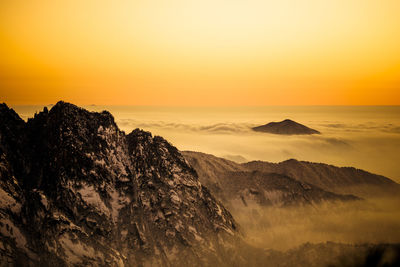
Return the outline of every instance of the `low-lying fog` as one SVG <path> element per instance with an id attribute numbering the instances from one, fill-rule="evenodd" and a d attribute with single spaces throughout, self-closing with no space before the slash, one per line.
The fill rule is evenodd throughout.
<path id="1" fill-rule="evenodd" d="M 164 137 L 181 150 L 191 150 L 209 153 L 241 162 L 253 160 L 261 160 L 276 162 L 292 158 L 310 161 L 327 163 L 342 166 L 354 166 L 375 173 L 384 175 L 400 183 L 400 168 L 398 162 L 400 150 L 400 106 L 373 107 L 363 106 L 337 106 L 333 107 L 319 106 L 307 106 L 287 107 L 279 106 L 271 107 L 203 108 L 183 107 L 145 107 L 123 106 L 85 106 L 88 110 L 97 111 L 108 110 L 113 114 L 117 123 L 121 129 L 128 133 L 138 127 Z M 322 135 L 298 136 L 284 136 L 254 132 L 249 128 L 273 121 L 279 121 L 288 118 L 320 131 Z M 44 107 L 24 106 L 15 106 L 16 111 L 25 119 L 32 116 L 35 111 L 40 111 Z"/>
<path id="2" fill-rule="evenodd" d="M 310 206 L 287 208 L 276 208 L 272 207 L 264 208 L 249 208 L 231 211 L 234 217 L 242 228 L 248 243 L 260 248 L 267 248 L 285 251 L 297 247 L 302 244 L 307 242 L 314 243 L 322 243 L 328 241 L 340 243 L 352 244 L 375 243 L 400 243 L 400 198 L 396 199 L 371 199 L 364 201 L 359 201 L 348 203 L 326 203 L 318 205 Z"/>
<path id="3" fill-rule="evenodd" d="M 181 150 L 191 150 L 204 152 L 238 161 L 261 160 L 276 162 L 292 158 L 303 160 L 328 163 L 343 166 L 352 166 L 383 175 L 400 182 L 400 168 L 398 162 L 400 150 L 400 107 L 269 107 L 247 108 L 180 108 L 120 107 L 88 107 L 93 110 L 109 109 L 115 117 L 120 128 L 128 132 L 137 127 L 150 131 L 165 138 Z M 265 124 L 271 121 L 280 121 L 287 118 L 291 119 L 320 131 L 322 135 L 300 136 L 284 136 L 253 132 L 250 127 Z"/>

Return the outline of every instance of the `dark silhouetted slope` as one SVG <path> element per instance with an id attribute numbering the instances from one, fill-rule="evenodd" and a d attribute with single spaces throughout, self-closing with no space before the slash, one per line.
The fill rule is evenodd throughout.
<path id="1" fill-rule="evenodd" d="M 280 206 L 310 204 L 325 201 L 345 201 L 358 199 L 356 196 L 336 194 L 326 190 L 324 190 L 310 183 L 305 182 L 301 182 L 289 176 L 277 173 L 248 169 L 245 164 L 240 164 L 208 154 L 197 152 L 184 151 L 183 154 L 199 175 L 200 181 L 208 187 L 216 197 L 217 197 L 226 205 L 232 208 L 242 205 L 246 206 L 250 204 L 265 206 L 271 205 Z"/>
<path id="2" fill-rule="evenodd" d="M 243 182 L 241 186 L 248 188 L 248 190 L 255 173 L 258 177 L 263 175 L 266 180 L 276 179 L 290 179 L 294 180 L 300 184 L 311 186 L 326 192 L 333 193 L 337 196 L 352 195 L 364 198 L 387 196 L 396 195 L 400 192 L 400 185 L 388 178 L 383 176 L 374 174 L 358 169 L 350 167 L 338 167 L 326 164 L 298 161 L 293 159 L 277 163 L 273 163 L 261 161 L 254 161 L 241 164 L 207 154 L 198 152 L 184 151 L 183 154 L 199 175 L 201 182 L 207 186 L 217 196 L 224 197 L 223 191 L 227 188 L 222 184 L 231 177 L 239 176 L 243 177 L 246 176 L 248 180 L 248 186 Z M 321 200 L 326 199 L 333 199 L 332 195 L 315 194 L 315 198 L 305 197 L 309 199 Z M 287 189 L 281 188 L 278 192 L 286 191 L 291 192 L 289 185 Z M 265 183 L 265 190 L 272 188 L 270 183 L 269 188 Z M 304 190 L 304 195 L 310 194 L 310 191 Z M 242 181 L 246 181 L 244 177 Z"/>

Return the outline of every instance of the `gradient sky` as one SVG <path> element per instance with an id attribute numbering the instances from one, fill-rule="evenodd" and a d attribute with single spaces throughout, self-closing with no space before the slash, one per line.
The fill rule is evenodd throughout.
<path id="1" fill-rule="evenodd" d="M 140 1 L 70 0 L 66 1 L 42 0 L 32 1 L 13 0 L 0 2 L 0 101 L 12 104 L 50 104 L 62 99 L 78 104 L 180 105 L 188 106 L 221 105 L 380 105 L 400 104 L 400 0 L 394 0 L 231 0 L 192 0 Z"/>

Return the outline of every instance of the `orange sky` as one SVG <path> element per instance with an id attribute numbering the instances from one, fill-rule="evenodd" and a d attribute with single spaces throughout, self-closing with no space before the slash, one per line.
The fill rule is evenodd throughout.
<path id="1" fill-rule="evenodd" d="M 12 104 L 50 104 L 62 99 L 78 104 L 180 105 L 343 105 L 400 105 L 400 1 L 396 0 L 223 0 L 109 1 L 103 0 L 33 1 L 0 1 L 0 101 Z"/>

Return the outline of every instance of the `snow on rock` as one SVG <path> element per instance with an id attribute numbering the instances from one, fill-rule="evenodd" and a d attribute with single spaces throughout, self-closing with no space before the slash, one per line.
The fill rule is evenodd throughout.
<path id="1" fill-rule="evenodd" d="M 84 264 L 84 260 L 88 259 L 93 261 L 96 260 L 96 250 L 92 247 L 90 247 L 76 239 L 75 240 L 71 240 L 66 234 L 63 234 L 58 240 L 61 247 L 63 249 L 67 259 L 69 260 L 69 263 L 74 264 Z"/>
<path id="2" fill-rule="evenodd" d="M 21 204 L 17 202 L 18 201 L 14 198 L 8 193 L 1 188 L 0 189 L 0 207 L 4 209 L 8 209 L 12 211 L 14 213 L 19 213 L 21 209 Z"/>
<path id="3" fill-rule="evenodd" d="M 15 240 L 16 246 L 24 250 L 27 243 L 25 236 L 21 233 L 20 229 L 16 226 L 14 224 L 10 219 L 6 218 L 2 218 L 0 225 L 0 232 L 2 236 L 9 237 Z"/>
<path id="4" fill-rule="evenodd" d="M 83 201 L 85 201 L 88 205 L 93 207 L 99 211 L 99 212 L 103 212 L 110 216 L 109 211 L 109 210 L 101 198 L 99 194 L 95 189 L 93 185 L 83 185 L 81 189 L 77 190 L 77 191 L 81 196 Z"/>
<path id="5" fill-rule="evenodd" d="M 197 175 L 177 149 L 161 137 L 136 129 L 128 135 L 118 129 L 111 114 L 105 111 L 100 113 L 90 112 L 68 103 L 59 102 L 49 111 L 40 112 L 26 123 L 18 122 L 21 131 L 16 134 L 22 136 L 19 147 L 4 150 L 0 141 L 0 176 L 8 178 L 7 183 L 0 183 L 0 224 L 1 236 L 14 239 L 19 248 L 29 244 L 39 253 L 37 260 L 25 253 L 26 265 L 45 262 L 50 266 L 68 265 L 141 266 L 207 265 L 205 261 L 209 258 L 218 260 L 220 256 L 213 248 L 225 249 L 219 239 L 231 233 L 238 240 L 236 224 L 229 212 L 215 200 L 208 190 L 199 181 Z M 14 136 L 0 127 L 0 136 L 6 140 Z M 21 220 L 14 220 L 13 213 L 21 214 Z M 18 184 L 24 184 L 24 188 L 20 189 Z M 20 157 L 11 157 L 15 152 Z M 15 172 L 15 186 L 12 176 Z"/>
<path id="6" fill-rule="evenodd" d="M 120 210 L 128 205 L 131 201 L 131 199 L 129 197 L 125 196 L 125 197 L 120 194 L 117 190 L 113 189 L 110 194 L 111 196 L 111 201 L 112 217 L 115 223 L 118 219 Z"/>

